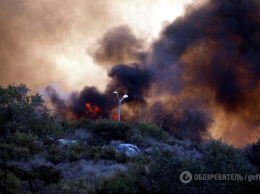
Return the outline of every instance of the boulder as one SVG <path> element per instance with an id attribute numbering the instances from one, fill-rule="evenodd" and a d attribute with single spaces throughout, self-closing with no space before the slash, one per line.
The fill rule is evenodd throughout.
<path id="1" fill-rule="evenodd" d="M 77 143 L 77 140 L 61 139 L 56 140 L 60 143 L 59 144 L 63 145 L 67 145 L 75 143 Z"/>
<path id="2" fill-rule="evenodd" d="M 136 155 L 141 154 L 141 152 L 136 145 L 130 144 L 120 144 L 117 146 L 117 150 L 120 152 L 123 152 L 129 157 Z"/>

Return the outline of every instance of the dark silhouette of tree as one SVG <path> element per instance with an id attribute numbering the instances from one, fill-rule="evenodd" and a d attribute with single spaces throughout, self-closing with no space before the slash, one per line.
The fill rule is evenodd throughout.
<path id="1" fill-rule="evenodd" d="M 210 112 L 204 108 L 202 104 L 195 101 L 185 101 L 180 104 L 175 111 L 174 116 L 174 126 L 172 130 L 171 131 L 177 138 L 184 139 L 186 138 L 195 141 L 201 141 L 206 138 L 209 137 L 209 129 L 211 126 L 213 122 L 212 116 L 211 112 Z"/>
<path id="2" fill-rule="evenodd" d="M 6 109 L 5 117 L 5 121 L 8 122 L 12 121 L 13 119 L 12 108 L 11 110 L 10 106 L 7 106 Z"/>

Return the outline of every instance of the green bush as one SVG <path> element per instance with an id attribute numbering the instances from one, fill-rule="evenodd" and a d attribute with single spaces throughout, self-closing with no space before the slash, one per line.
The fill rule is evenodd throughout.
<path id="1" fill-rule="evenodd" d="M 43 119 L 42 127 L 39 127 L 39 122 L 37 126 L 35 126 L 33 132 L 36 134 L 38 134 L 39 137 L 45 137 L 46 135 L 50 135 L 55 138 L 60 138 L 63 131 L 62 132 L 62 127 L 60 123 L 56 122 L 54 118 L 51 117 L 51 118 L 47 120 L 48 119 Z M 38 132 L 36 131 L 40 131 L 40 133 L 36 133 Z"/>
<path id="2" fill-rule="evenodd" d="M 257 170 L 260 171 L 260 140 L 258 140 L 257 143 L 253 143 L 249 145 L 246 146 L 243 151 L 248 160 L 255 166 L 259 169 Z"/>
<path id="3" fill-rule="evenodd" d="M 101 152 L 101 148 L 95 146 L 91 146 L 85 145 L 81 143 L 76 143 L 68 146 L 68 156 L 67 156 L 69 161 L 72 162 L 73 162 L 77 161 L 81 159 L 92 160 L 96 160 L 100 158 Z"/>
<path id="4" fill-rule="evenodd" d="M 9 172 L 4 172 L 1 168 L 0 170 L 0 189 L 1 193 L 12 194 L 16 194 L 21 193 L 20 190 L 20 185 L 21 185 L 20 181 L 14 174 Z"/>
<path id="5" fill-rule="evenodd" d="M 238 174 L 244 177 L 247 174 L 257 174 L 254 168 L 253 168 L 241 153 L 241 150 L 235 148 L 218 140 L 212 140 L 202 145 L 203 158 L 198 160 L 182 159 L 176 155 L 167 153 L 157 153 L 153 156 L 152 161 L 149 166 L 149 172 L 147 176 L 149 193 L 258 193 L 260 189 L 259 185 L 257 181 L 233 180 L 194 180 L 194 175 L 191 182 L 185 184 L 180 181 L 180 174 L 184 171 L 189 171 L 192 175 L 197 174 L 214 174 L 212 175 L 221 174 Z"/>
<path id="6" fill-rule="evenodd" d="M 106 140 L 102 139 L 104 138 L 98 137 L 97 135 L 93 135 L 91 136 L 86 138 L 86 140 L 88 143 L 88 145 L 93 146 L 103 146 L 107 144 Z"/>
<path id="7" fill-rule="evenodd" d="M 62 146 L 53 144 L 49 146 L 48 145 L 46 156 L 47 159 L 53 163 L 56 164 L 69 161 L 70 162 L 74 162 L 78 161 L 82 159 L 89 160 L 96 160 L 100 159 L 101 155 L 102 155 L 101 150 L 101 148 L 96 146 L 89 146 L 85 144 L 78 142 L 80 143 L 75 143 L 68 145 L 66 145 Z"/>
<path id="8" fill-rule="evenodd" d="M 116 152 L 115 156 L 115 160 L 119 163 L 127 163 L 129 160 L 128 156 L 124 153 L 122 152 Z"/>
<path id="9" fill-rule="evenodd" d="M 110 146 L 105 146 L 101 149 L 100 154 L 100 159 L 110 160 L 114 160 L 118 162 L 119 163 L 127 163 L 129 161 L 129 157 L 127 157 L 127 156 L 124 152 L 120 152 L 116 151 L 116 149 L 114 147 Z"/>
<path id="10" fill-rule="evenodd" d="M 25 132 L 17 132 L 19 131 L 15 132 L 11 138 L 11 142 L 17 146 L 17 147 L 21 147 L 28 148 L 30 153 L 30 154 L 34 154 L 39 153 L 42 149 L 39 144 L 35 143 L 36 139 L 33 135 L 24 133 Z"/>
<path id="11" fill-rule="evenodd" d="M 199 161 L 194 160 L 182 159 L 178 158 L 175 154 L 164 153 L 158 152 L 153 156 L 152 161 L 149 166 L 149 171 L 147 176 L 148 180 L 148 185 L 147 185 L 149 193 L 163 193 L 167 194 L 176 193 L 203 193 L 203 185 L 199 184 L 195 181 L 188 183 L 190 184 L 185 184 L 180 181 L 180 174 L 184 171 L 188 171 L 192 173 L 201 173 L 203 168 Z"/>
<path id="12" fill-rule="evenodd" d="M 101 153 L 101 158 L 103 159 L 110 160 L 114 160 L 116 157 L 117 152 L 114 147 L 110 146 L 106 146 L 102 148 Z"/>
<path id="13" fill-rule="evenodd" d="M 203 162 L 207 168 L 207 172 L 212 173 L 248 173 L 251 171 L 253 171 L 252 167 L 245 157 L 242 153 L 242 150 L 236 148 L 232 145 L 222 142 L 222 139 L 216 140 L 213 139 L 203 144 L 202 146 Z"/>
<path id="14" fill-rule="evenodd" d="M 133 134 L 134 133 L 130 125 L 126 123 L 122 122 L 119 122 L 111 120 L 105 119 L 103 119 L 98 121 L 94 124 L 92 134 L 93 132 L 94 137 L 100 138 L 106 141 L 107 145 L 111 140 L 117 140 L 128 141 L 129 139 Z"/>
<path id="15" fill-rule="evenodd" d="M 50 194 L 55 194 L 59 193 L 66 194 L 96 194 L 96 193 L 95 189 L 91 186 L 89 184 L 85 177 L 84 179 L 83 177 L 77 179 L 66 181 L 62 181 L 56 185 L 51 185 L 49 191 Z"/>
<path id="16" fill-rule="evenodd" d="M 150 163 L 148 158 L 141 157 L 137 158 L 139 157 L 135 158 L 136 159 L 131 158 L 131 162 L 128 162 L 127 165 L 128 171 L 132 174 L 134 174 L 138 181 L 137 182 L 138 193 L 143 193 L 141 194 L 149 193 L 148 190 L 149 190 L 148 183 L 149 182 L 147 174 L 148 174 L 149 170 L 148 165 L 146 164 Z"/>
<path id="17" fill-rule="evenodd" d="M 242 150 L 238 149 L 231 145 L 225 143 L 220 139 L 218 140 L 211 140 L 206 143 L 201 147 L 203 147 L 202 151 L 203 155 L 203 163 L 205 167 L 204 173 L 213 174 L 241 174 L 243 177 L 247 174 L 256 174 L 256 169 L 248 162 L 246 158 L 242 152 Z M 208 188 L 211 192 L 217 190 L 220 192 L 246 193 L 247 191 L 260 190 L 259 184 L 255 182 L 242 181 L 242 180 L 235 181 L 229 180 L 231 181 L 208 181 Z"/>
<path id="18" fill-rule="evenodd" d="M 28 148 L 24 147 L 20 147 L 13 144 L 0 143 L 0 148 L 1 152 L 0 153 L 0 157 L 3 162 L 7 162 L 9 160 L 13 160 L 28 159 L 30 156 L 30 152 Z"/>
<path id="19" fill-rule="evenodd" d="M 2 160 L 2 161 L 6 161 L 14 159 L 14 160 L 27 159 L 31 156 L 35 154 L 40 153 L 43 149 L 40 145 L 35 142 L 36 138 L 31 135 L 32 134 L 27 134 L 23 132 L 20 132 L 16 131 L 11 137 L 4 139 L 6 140 L 2 142 L 4 143 L 0 143 L 0 151 L 1 149 L 0 156 Z"/>
<path id="20" fill-rule="evenodd" d="M 57 164 L 65 160 L 66 158 L 66 154 L 65 150 L 60 147 L 60 146 L 53 144 L 51 144 L 51 145 L 47 147 L 47 151 L 46 155 L 47 153 L 46 159 L 51 161 L 52 163 Z"/>
<path id="21" fill-rule="evenodd" d="M 23 183 L 27 182 L 29 184 L 27 188 L 26 188 L 24 184 L 23 185 L 23 192 L 21 193 L 25 193 L 25 189 L 27 192 L 32 191 L 33 193 L 41 191 L 41 192 L 45 193 L 42 186 L 44 186 L 58 183 L 62 177 L 61 171 L 55 169 L 51 166 L 42 165 L 36 166 L 30 166 L 33 168 L 29 170 L 28 168 L 20 167 L 17 164 L 15 165 L 0 164 L 0 191 L 2 191 L 1 188 L 3 184 L 6 190 L 6 186 L 8 183 L 8 177 L 7 175 L 9 174 L 13 175 L 9 181 L 11 184 L 15 184 L 16 180 L 16 179 L 23 181 Z"/>
<path id="22" fill-rule="evenodd" d="M 96 188 L 96 193 L 99 194 L 107 193 L 114 194 L 123 194 L 121 193 L 128 194 L 133 194 L 138 193 L 138 189 L 137 184 L 138 181 L 136 177 L 128 172 L 118 172 L 113 175 L 108 177 L 104 177 L 101 179 L 97 181 Z"/>
<path id="23" fill-rule="evenodd" d="M 56 170 L 51 166 L 47 166 L 41 165 L 39 166 L 33 170 L 35 174 L 36 174 L 38 179 L 43 181 L 44 183 L 48 185 L 52 183 L 58 183 L 62 177 L 61 171 L 60 170 Z"/>
<path id="24" fill-rule="evenodd" d="M 4 162 L 6 162 L 14 157 L 14 149 L 15 145 L 11 144 L 1 143 L 0 146 L 0 151 L 1 149 L 0 156 L 1 160 Z"/>
<path id="25" fill-rule="evenodd" d="M 80 118 L 72 123 L 73 128 L 75 129 L 79 129 L 79 128 L 87 130 L 90 130 L 94 122 L 95 121 L 91 120 L 88 118 L 80 117 L 82 118 Z"/>
<path id="26" fill-rule="evenodd" d="M 14 194 L 19 192 L 20 188 L 20 181 L 14 174 L 10 173 L 8 173 L 6 179 L 6 191 L 7 189 L 6 193 L 14 193 Z"/>
<path id="27" fill-rule="evenodd" d="M 28 147 L 34 146 L 35 139 L 31 134 L 27 135 L 27 134 L 23 132 L 18 132 L 18 131 L 14 133 L 12 137 L 12 141 L 15 145 L 23 147 L 25 147 L 30 146 Z"/>
<path id="28" fill-rule="evenodd" d="M 164 131 L 154 124 L 142 122 L 138 124 L 138 128 L 139 128 L 142 135 L 146 137 L 151 137 L 157 139 L 161 141 L 167 141 L 168 139 L 168 134 Z"/>

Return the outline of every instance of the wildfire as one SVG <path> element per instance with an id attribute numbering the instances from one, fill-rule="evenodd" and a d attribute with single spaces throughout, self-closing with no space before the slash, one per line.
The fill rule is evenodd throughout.
<path id="1" fill-rule="evenodd" d="M 89 102 L 88 101 L 85 105 L 88 111 L 88 112 L 92 113 L 97 114 L 101 112 L 101 109 L 98 107 L 94 105 L 93 105 Z"/>
<path id="2" fill-rule="evenodd" d="M 118 120 L 118 116 L 119 115 L 115 114 L 114 113 L 113 120 L 117 121 Z"/>

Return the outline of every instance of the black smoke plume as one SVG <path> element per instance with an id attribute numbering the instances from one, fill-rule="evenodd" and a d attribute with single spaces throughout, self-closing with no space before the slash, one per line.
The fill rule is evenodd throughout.
<path id="1" fill-rule="evenodd" d="M 259 136 L 260 118 L 260 25 L 260 0 L 209 0 L 200 5 L 192 5 L 188 6 L 184 15 L 178 18 L 163 29 L 160 36 L 152 45 L 151 49 L 142 55 L 140 49 L 139 40 L 134 36 L 129 28 L 121 26 L 110 31 L 100 40 L 98 49 L 93 54 L 94 60 L 102 64 L 126 64 L 124 65 L 116 65 L 110 69 L 108 75 L 112 79 L 107 85 L 105 93 L 101 93 L 91 87 L 87 87 L 78 95 L 72 97 L 72 110 L 78 117 L 85 114 L 84 104 L 88 101 L 104 109 L 104 116 L 108 115 L 111 110 L 116 107 L 117 103 L 111 93 L 115 90 L 129 95 L 129 101 L 144 102 L 148 99 L 161 97 L 164 101 L 170 96 L 170 101 L 174 98 L 176 103 L 183 98 L 204 101 L 208 108 L 215 112 L 218 134 L 223 137 L 238 145 L 246 142 L 253 141 Z M 166 103 L 168 109 L 174 109 L 176 105 L 172 101 Z M 133 61 L 139 64 L 133 66 Z"/>
<path id="2" fill-rule="evenodd" d="M 128 94 L 129 98 L 129 101 L 139 102 L 141 103 L 145 103 L 145 97 L 147 97 L 149 93 L 149 88 L 153 80 L 152 75 L 150 71 L 141 67 L 137 64 L 131 66 L 125 65 L 119 64 L 121 65 L 117 65 L 112 68 L 108 75 L 112 78 L 112 81 L 108 84 L 107 89 L 107 90 L 110 94 L 113 90 L 117 89 L 119 93 L 124 93 Z"/>
<path id="3" fill-rule="evenodd" d="M 53 87 L 49 86 L 45 89 L 48 96 L 55 107 L 55 109 L 58 114 L 62 118 L 73 120 L 83 117 L 89 118 L 95 120 L 99 118 L 109 118 L 109 113 L 112 108 L 116 107 L 117 103 L 115 100 L 106 94 L 101 93 L 97 88 L 93 87 L 87 87 L 89 86 L 84 87 L 82 91 L 78 93 L 79 92 L 74 92 L 70 94 L 69 100 L 65 100 L 59 96 L 58 92 L 53 88 Z"/>
<path id="4" fill-rule="evenodd" d="M 259 35 L 260 31 L 260 0 L 254 0 L 244 1 L 242 0 L 210 0 L 199 7 L 191 6 L 187 8 L 185 15 L 177 19 L 163 30 L 160 39 L 154 43 L 152 55 L 151 66 L 156 71 L 156 78 L 159 83 L 163 84 L 169 93 L 176 91 L 171 87 L 181 87 L 180 92 L 180 96 L 201 99 L 205 98 L 210 105 L 221 107 L 227 117 L 233 120 L 228 122 L 242 122 L 243 128 L 237 126 L 231 131 L 231 126 L 227 125 L 225 130 L 222 135 L 232 137 L 236 136 L 236 142 L 240 141 L 248 133 L 253 133 L 255 137 L 259 136 L 260 105 L 260 101 L 259 97 L 260 93 L 260 39 Z M 178 79 L 170 81 L 171 77 L 178 77 Z M 160 79 L 168 76 L 170 79 Z"/>
<path id="5" fill-rule="evenodd" d="M 56 110 L 59 114 L 65 118 L 76 119 L 81 117 L 85 117 L 93 119 L 104 118 L 111 118 L 110 111 L 118 106 L 118 101 L 117 97 L 113 95 L 113 91 L 118 90 L 119 95 L 128 94 L 129 98 L 127 98 L 127 102 L 140 103 L 145 103 L 145 99 L 144 97 L 148 96 L 149 87 L 152 81 L 152 76 L 149 71 L 140 67 L 136 64 L 131 66 L 123 65 L 115 65 L 109 73 L 109 75 L 112 79 L 107 86 L 105 93 L 100 92 L 97 88 L 93 87 L 85 86 L 83 90 L 79 92 L 75 92 L 71 94 L 69 100 L 65 102 L 65 100 L 61 98 L 54 88 L 49 85 L 46 89 L 47 94 L 55 106 Z"/>
<path id="6" fill-rule="evenodd" d="M 198 9 L 194 9 L 190 8 L 190 12 L 185 16 L 178 19 L 166 28 L 161 35 L 161 39 L 154 44 L 152 62 L 158 71 L 165 69 L 170 70 L 171 66 L 175 65 L 182 69 L 182 83 L 191 85 L 200 84 L 206 85 L 214 94 L 215 100 L 222 105 L 227 111 L 235 111 L 240 108 L 245 108 L 248 99 L 247 95 L 257 89 L 260 78 L 260 40 L 259 36 L 260 28 L 260 8 L 259 1 L 251 0 L 246 2 L 232 0 L 228 1 L 220 0 L 212 0 L 207 3 Z"/>
<path id="7" fill-rule="evenodd" d="M 96 119 L 99 117 L 108 118 L 109 116 L 109 112 L 112 108 L 116 106 L 116 104 L 114 100 L 106 94 L 104 94 L 100 92 L 94 87 L 90 87 L 86 86 L 79 94 L 75 93 L 73 94 L 71 98 L 72 102 L 72 110 L 76 115 L 78 118 L 81 117 L 87 117 L 92 119 Z M 90 110 L 86 107 L 86 103 L 90 103 L 90 106 L 94 107 L 92 108 L 94 109 L 96 107 L 100 109 L 100 111 L 94 112 Z"/>

